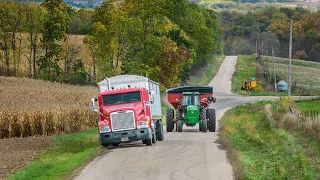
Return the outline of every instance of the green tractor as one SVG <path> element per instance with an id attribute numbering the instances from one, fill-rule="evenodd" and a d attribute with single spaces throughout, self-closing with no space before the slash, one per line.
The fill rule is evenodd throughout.
<path id="1" fill-rule="evenodd" d="M 208 108 L 209 104 L 216 101 L 216 99 L 212 97 L 212 87 L 200 86 L 183 86 L 183 87 L 171 89 L 167 91 L 168 95 L 168 99 L 171 104 L 175 107 L 176 111 L 176 117 L 174 120 L 174 113 L 173 109 L 167 109 L 166 116 L 167 122 L 166 127 L 168 132 L 172 132 L 174 128 L 174 124 L 176 124 L 176 131 L 182 132 L 183 128 L 183 125 L 190 126 L 194 126 L 199 123 L 199 131 L 206 132 L 208 130 L 211 132 L 215 132 L 216 128 L 216 116 L 215 109 Z M 177 97 L 178 93 L 180 93 L 178 99 Z"/>

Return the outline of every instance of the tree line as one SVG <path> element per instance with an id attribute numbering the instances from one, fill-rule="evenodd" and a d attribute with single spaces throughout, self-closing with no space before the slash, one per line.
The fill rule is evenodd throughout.
<path id="1" fill-rule="evenodd" d="M 197 5 L 186 0 L 109 0 L 93 10 L 76 10 L 68 6 L 61 0 L 45 0 L 40 5 L 31 3 L 4 2 L 0 3 L 0 62 L 0 71 L 1 75 L 24 76 L 53 81 L 80 84 L 99 81 L 103 78 L 121 74 L 136 74 L 146 76 L 162 84 L 163 88 L 175 86 L 186 80 L 190 73 L 191 69 L 212 59 L 215 52 L 219 51 L 219 36 L 220 32 L 217 14 L 212 10 L 202 8 Z M 88 58 L 82 60 L 79 56 L 81 49 L 69 44 L 68 37 L 72 34 L 85 35 L 83 42 L 89 54 Z M 28 60 L 27 74 L 23 74 L 18 71 L 22 57 Z M 25 38 L 28 43 L 22 43 Z M 85 64 L 90 64 L 88 68 Z"/>
<path id="2" fill-rule="evenodd" d="M 222 38 L 224 53 L 227 54 L 251 54 L 256 52 L 256 46 L 259 53 L 264 49 L 263 55 L 271 54 L 271 50 L 274 49 L 276 56 L 283 57 L 288 57 L 289 53 L 289 22 L 292 18 L 294 22 L 293 27 L 293 58 L 311 61 L 315 61 L 320 62 L 320 40 L 319 35 L 320 31 L 318 22 L 320 21 L 320 12 L 311 12 L 301 7 L 291 8 L 283 8 L 271 7 L 254 11 L 244 14 L 233 11 L 222 11 L 219 15 L 220 23 L 224 33 Z"/>

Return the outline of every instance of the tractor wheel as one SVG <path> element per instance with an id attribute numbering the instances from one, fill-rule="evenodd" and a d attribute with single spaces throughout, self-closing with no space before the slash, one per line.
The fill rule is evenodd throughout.
<path id="1" fill-rule="evenodd" d="M 183 121 L 182 120 L 178 120 L 177 123 L 177 130 L 178 132 L 182 132 L 183 126 Z"/>
<path id="2" fill-rule="evenodd" d="M 201 111 L 200 109 L 200 118 L 202 121 L 203 122 L 198 125 L 201 126 L 201 130 L 204 132 L 207 132 L 207 123 L 206 112 L 203 108 Z M 200 130 L 200 127 L 199 128 Z"/>
<path id="3" fill-rule="evenodd" d="M 206 110 L 207 112 L 207 119 L 209 119 L 208 124 L 208 130 L 211 132 L 215 132 L 216 130 L 216 114 L 215 109 L 208 109 Z"/>
<path id="4" fill-rule="evenodd" d="M 164 140 L 164 136 L 163 127 L 161 120 L 158 120 L 156 124 L 157 132 L 156 133 L 156 137 L 158 141 L 163 141 Z"/>
<path id="5" fill-rule="evenodd" d="M 183 118 L 182 117 L 181 111 L 178 109 L 176 109 L 176 122 L 181 121 L 182 121 Z M 179 133 L 178 127 L 178 123 L 176 123 L 176 131 L 178 131 Z"/>
<path id="6" fill-rule="evenodd" d="M 167 109 L 166 114 L 166 128 L 167 132 L 172 132 L 174 128 L 174 121 L 173 123 L 174 115 L 174 111 L 171 109 Z"/>

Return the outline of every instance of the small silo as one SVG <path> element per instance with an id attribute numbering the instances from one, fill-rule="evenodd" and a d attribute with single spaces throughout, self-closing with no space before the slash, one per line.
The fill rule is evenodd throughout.
<path id="1" fill-rule="evenodd" d="M 288 89 L 288 84 L 283 80 L 282 80 L 277 83 L 277 87 L 278 91 L 282 92 L 283 91 L 287 91 Z"/>

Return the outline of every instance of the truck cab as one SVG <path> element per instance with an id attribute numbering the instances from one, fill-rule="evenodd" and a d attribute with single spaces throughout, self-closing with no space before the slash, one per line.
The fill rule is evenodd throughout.
<path id="1" fill-rule="evenodd" d="M 98 103 L 99 107 L 97 109 L 92 99 L 92 109 L 99 114 L 98 129 L 100 134 L 99 136 L 100 144 L 104 146 L 112 145 L 116 146 L 123 143 L 142 140 L 142 142 L 148 146 L 150 146 L 158 141 L 162 141 L 164 138 L 162 123 L 162 113 L 160 117 L 157 108 L 160 108 L 160 114 L 161 112 L 161 107 L 160 98 L 154 97 L 160 95 L 160 91 L 154 94 L 154 90 L 160 90 L 149 88 L 156 83 L 150 85 L 147 78 L 138 76 L 131 75 L 123 76 L 119 76 L 107 79 L 107 89 L 104 83 L 100 83 L 100 89 L 102 89 L 98 95 Z M 134 78 L 139 79 L 138 83 L 133 81 Z M 146 81 L 143 83 L 140 81 Z"/>

